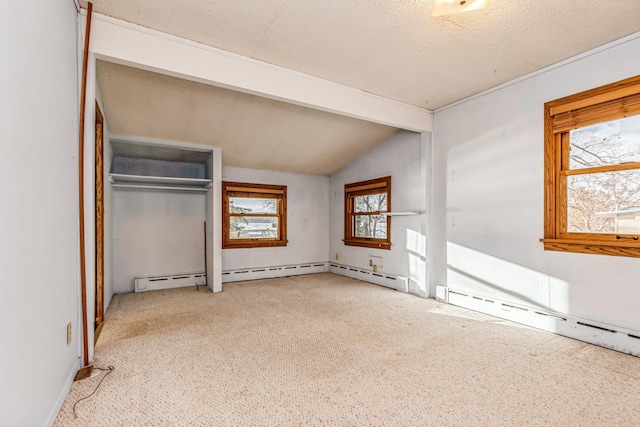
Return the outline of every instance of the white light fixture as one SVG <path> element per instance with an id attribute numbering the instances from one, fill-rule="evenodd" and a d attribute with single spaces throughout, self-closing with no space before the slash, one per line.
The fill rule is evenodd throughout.
<path id="1" fill-rule="evenodd" d="M 487 0 L 434 0 L 434 4 L 431 13 L 434 17 L 452 14 L 457 14 L 469 11 L 481 9 L 486 7 Z"/>

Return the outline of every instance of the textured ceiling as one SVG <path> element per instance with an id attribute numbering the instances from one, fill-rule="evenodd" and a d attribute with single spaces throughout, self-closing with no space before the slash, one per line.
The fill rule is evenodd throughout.
<path id="1" fill-rule="evenodd" d="M 94 11 L 243 55 L 428 109 L 435 109 L 640 30 L 640 0 L 488 0 L 488 8 L 463 14 L 435 18 L 430 15 L 432 0 L 103 0 L 93 0 Z"/>
<path id="2" fill-rule="evenodd" d="M 193 142 L 221 147 L 224 165 L 249 168 L 328 175 L 338 170 L 395 132 L 395 128 L 380 125 L 193 82 L 98 60 L 97 77 L 108 123 L 110 134 Z"/>
<path id="3" fill-rule="evenodd" d="M 103 14 L 406 103 L 432 110 L 496 86 L 640 30 L 640 0 L 488 0 L 488 8 L 463 14 L 433 18 L 430 13 L 432 0 L 93 0 L 94 11 Z M 98 67 L 98 78 L 110 131 L 118 134 L 202 143 L 223 147 L 223 164 L 234 166 L 322 174 L 331 174 L 395 131 L 391 128 L 195 83 L 101 62 Z"/>

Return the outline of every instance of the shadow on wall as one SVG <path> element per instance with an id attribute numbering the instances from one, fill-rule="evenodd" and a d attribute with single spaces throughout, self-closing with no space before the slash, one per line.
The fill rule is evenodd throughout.
<path id="1" fill-rule="evenodd" d="M 570 305 L 568 283 L 552 276 L 459 245 L 448 241 L 447 246 L 447 285 L 449 289 L 468 292 L 475 295 L 493 298 L 532 308 L 547 310 L 558 313 L 569 313 Z"/>

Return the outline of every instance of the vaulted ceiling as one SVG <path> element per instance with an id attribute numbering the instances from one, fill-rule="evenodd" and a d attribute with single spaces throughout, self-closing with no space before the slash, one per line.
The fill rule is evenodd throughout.
<path id="1" fill-rule="evenodd" d="M 490 0 L 484 10 L 435 18 L 430 15 L 433 0 L 93 0 L 94 11 L 106 15 L 348 86 L 422 108 L 433 110 L 636 32 L 640 30 L 640 2 L 636 0 Z M 137 136 L 184 140 L 222 146 L 226 165 L 329 174 L 394 132 L 391 128 L 228 91 L 103 62 L 98 68 L 98 80 L 112 132 Z M 268 158 L 268 152 L 285 157 L 278 161 Z"/>

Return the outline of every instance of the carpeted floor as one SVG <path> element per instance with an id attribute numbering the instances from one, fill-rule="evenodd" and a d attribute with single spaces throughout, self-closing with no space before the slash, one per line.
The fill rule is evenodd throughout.
<path id="1" fill-rule="evenodd" d="M 221 294 L 188 288 L 115 296 L 108 310 L 106 322 L 96 350 L 96 367 L 115 366 L 92 397 L 76 404 L 77 420 L 71 409 L 77 400 L 91 393 L 105 373 L 74 383 L 56 422 L 55 426 L 372 426 L 640 426 L 640 359 L 436 302 L 330 274 L 315 275 L 227 284 Z"/>

